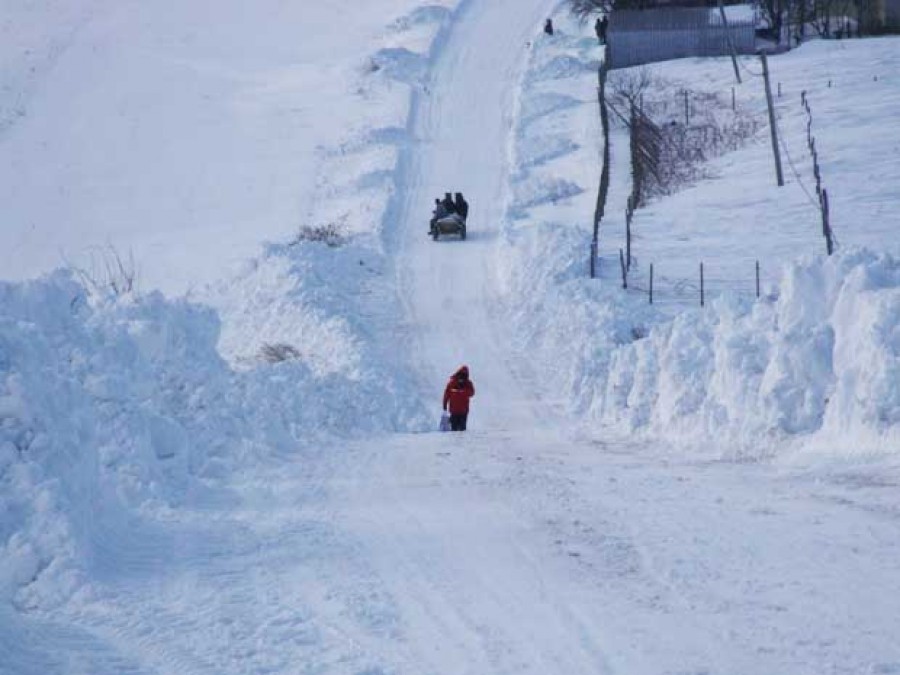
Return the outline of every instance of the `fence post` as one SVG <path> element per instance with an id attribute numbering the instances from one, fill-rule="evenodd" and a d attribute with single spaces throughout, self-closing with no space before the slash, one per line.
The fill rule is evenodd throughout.
<path id="1" fill-rule="evenodd" d="M 595 262 L 599 247 L 599 226 L 604 215 L 609 183 L 610 164 L 609 127 L 608 113 L 605 94 L 607 71 L 608 46 L 607 45 L 604 60 L 599 69 L 598 76 L 598 98 L 600 110 L 601 125 L 603 136 L 603 163 L 594 216 L 592 245 L 593 249 L 591 268 L 591 278 L 595 278 L 596 271 Z"/>
<path id="2" fill-rule="evenodd" d="M 621 247 L 619 251 L 620 255 L 620 262 L 622 278 L 622 288 L 627 290 L 627 272 L 625 264 L 624 253 Z"/>
<path id="3" fill-rule="evenodd" d="M 780 154 L 779 150 L 775 115 L 766 56 L 765 52 L 761 52 L 761 57 L 767 102 L 773 152 L 775 158 L 777 185 L 784 186 L 784 182 Z"/>
<path id="4" fill-rule="evenodd" d="M 736 52 L 729 27 L 722 0 L 718 0 L 718 5 L 730 52 L 734 71 L 737 82 L 741 84 L 741 78 L 736 56 Z"/>
<path id="5" fill-rule="evenodd" d="M 702 262 L 700 262 L 700 304 L 702 308 L 705 304 L 705 297 L 704 274 L 704 267 Z"/>
<path id="6" fill-rule="evenodd" d="M 653 305 L 653 292 L 654 272 L 654 268 L 653 263 L 650 263 L 649 274 L 649 304 Z"/>
<path id="7" fill-rule="evenodd" d="M 833 240 L 829 217 L 829 205 L 827 192 L 826 188 L 822 188 L 822 194 L 821 198 L 822 206 L 823 231 L 826 241 L 826 249 L 829 256 L 833 254 Z"/>
<path id="8" fill-rule="evenodd" d="M 628 211 L 626 215 L 626 267 L 630 270 L 632 258 L 631 255 L 631 224 L 634 210 L 633 199 L 630 195 L 629 198 Z"/>
<path id="9" fill-rule="evenodd" d="M 760 265 L 758 259 L 755 264 L 756 289 L 756 297 L 759 298 L 760 296 Z"/>

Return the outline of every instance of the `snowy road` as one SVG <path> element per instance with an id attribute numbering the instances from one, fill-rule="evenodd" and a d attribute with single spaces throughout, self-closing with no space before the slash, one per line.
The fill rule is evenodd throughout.
<path id="1" fill-rule="evenodd" d="M 0 673 L 326 673 L 340 675 L 687 674 L 745 675 L 899 673 L 900 515 L 892 498 L 898 486 L 875 474 L 834 472 L 829 479 L 768 467 L 697 461 L 623 441 L 602 444 L 581 436 L 532 383 L 528 367 L 509 354 L 510 337 L 496 319 L 492 265 L 507 187 L 509 137 L 525 50 L 553 5 L 546 0 L 471 0 L 462 11 L 441 52 L 427 93 L 418 97 L 413 124 L 415 140 L 405 157 L 396 230 L 387 236 L 396 247 L 396 271 L 407 316 L 400 339 L 436 408 L 446 374 L 465 361 L 478 387 L 469 433 L 407 435 L 278 459 L 235 476 L 228 489 L 193 496 L 185 508 L 160 509 L 166 520 L 134 518 L 105 533 L 88 571 L 92 582 L 54 614 L 29 617 L 26 607 L 13 635 L 0 633 Z M 463 191 L 472 205 L 470 240 L 432 242 L 425 234 L 432 200 L 447 191 Z"/>
<path id="2" fill-rule="evenodd" d="M 464 361 L 471 367 L 478 391 L 467 437 L 399 438 L 388 446 L 359 448 L 355 475 L 338 492 L 338 522 L 362 544 L 383 598 L 392 598 L 399 659 L 389 673 L 821 673 L 900 669 L 900 653 L 890 637 L 900 629 L 900 616 L 889 601 L 900 589 L 896 563 L 898 514 L 884 509 L 877 483 L 860 476 L 850 487 L 811 487 L 771 471 L 712 464 L 670 463 L 633 446 L 602 447 L 572 437 L 565 422 L 528 382 L 527 365 L 511 360 L 492 306 L 492 259 L 505 198 L 509 134 L 524 49 L 549 7 L 543 2 L 472 3 L 443 48 L 429 96 L 421 98 L 414 127 L 417 144 L 407 172 L 398 266 L 413 335 L 413 355 L 436 400 L 447 374 Z M 472 206 L 470 240 L 432 242 L 425 234 L 425 218 L 436 196 L 462 189 Z"/>
<path id="3" fill-rule="evenodd" d="M 495 335 L 491 308 L 492 286 L 492 256 L 504 211 L 515 98 L 528 46 L 550 5 L 542 0 L 531 0 L 526 3 L 510 1 L 468 4 L 453 30 L 433 73 L 430 94 L 419 98 L 413 130 L 417 143 L 405 181 L 401 223 L 402 243 L 398 258 L 401 291 L 405 297 L 411 325 L 415 327 L 413 355 L 430 388 L 441 391 L 447 375 L 464 362 L 471 367 L 478 392 L 477 415 L 480 425 L 498 429 L 532 427 L 535 401 L 512 379 L 504 342 Z M 451 238 L 433 242 L 426 233 L 435 198 L 460 190 L 471 205 L 466 242 Z"/>

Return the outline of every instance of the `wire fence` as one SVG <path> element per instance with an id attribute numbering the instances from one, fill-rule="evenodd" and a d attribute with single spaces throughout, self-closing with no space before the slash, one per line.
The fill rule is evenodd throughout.
<path id="1" fill-rule="evenodd" d="M 815 187 L 822 218 L 822 229 L 826 244 L 827 255 L 832 255 L 834 248 L 834 239 L 830 221 L 828 194 L 822 183 L 822 178 L 815 138 L 812 132 L 813 119 L 808 97 L 805 90 L 801 93 L 801 103 L 807 116 L 806 132 L 807 136 L 807 144 L 813 164 L 813 172 L 816 182 Z"/>
<path id="2" fill-rule="evenodd" d="M 684 260 L 651 260 L 635 251 L 633 229 L 640 219 L 639 210 L 646 196 L 665 194 L 665 187 L 660 187 L 660 173 L 674 181 L 673 193 L 684 182 L 689 183 L 702 177 L 702 166 L 707 160 L 739 148 L 763 126 L 763 111 L 737 105 L 734 88 L 726 98 L 705 92 L 673 91 L 663 98 L 658 94 L 652 99 L 642 91 L 638 96 L 632 92 L 630 109 L 622 109 L 622 101 L 614 102 L 618 92 L 610 88 L 609 69 L 604 62 L 601 68 L 598 96 L 604 133 L 604 162 L 598 194 L 590 253 L 590 276 L 618 281 L 628 293 L 645 294 L 647 301 L 663 310 L 693 304 L 705 305 L 712 297 L 727 294 L 750 298 L 772 295 L 780 268 L 774 264 L 768 265 L 745 255 L 730 259 L 729 263 L 696 261 L 694 275 L 689 272 L 691 262 Z M 603 218 L 607 211 L 610 177 L 609 115 L 628 130 L 631 168 L 631 186 L 624 209 L 624 240 L 620 246 L 604 235 Z M 616 218 L 616 231 L 622 223 Z M 680 169 L 671 165 L 683 163 Z"/>

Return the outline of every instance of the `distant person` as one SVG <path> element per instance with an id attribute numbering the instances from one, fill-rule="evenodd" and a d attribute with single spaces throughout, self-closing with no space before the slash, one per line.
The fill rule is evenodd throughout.
<path id="1" fill-rule="evenodd" d="M 469 208 L 469 204 L 464 198 L 461 192 L 455 192 L 455 207 L 458 214 L 465 220 L 467 219 Z"/>
<path id="2" fill-rule="evenodd" d="M 547 18 L 544 27 L 544 32 L 548 35 L 552 36 L 554 33 L 553 23 L 551 18 Z"/>
<path id="3" fill-rule="evenodd" d="M 429 234 L 433 234 L 436 227 L 437 221 L 446 216 L 447 213 L 442 202 L 439 198 L 435 198 L 435 206 L 433 212 L 433 216 L 430 222 Z"/>
<path id="4" fill-rule="evenodd" d="M 608 18 L 605 14 L 602 18 L 598 18 L 595 23 L 595 29 L 598 39 L 599 43 L 602 45 L 606 44 L 608 24 Z"/>
<path id="5" fill-rule="evenodd" d="M 450 412 L 451 431 L 465 431 L 467 426 L 467 419 L 469 411 L 469 401 L 476 394 L 473 383 L 469 376 L 469 370 L 464 364 L 452 375 L 445 388 L 443 399 L 443 410 Z"/>
<path id="6" fill-rule="evenodd" d="M 447 213 L 448 214 L 452 214 L 457 212 L 453 199 L 450 192 L 446 192 L 442 204 Z"/>

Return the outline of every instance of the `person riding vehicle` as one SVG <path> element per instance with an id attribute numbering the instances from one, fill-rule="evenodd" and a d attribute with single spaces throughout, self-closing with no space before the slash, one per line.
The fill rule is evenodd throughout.
<path id="1" fill-rule="evenodd" d="M 469 204 L 465 200 L 460 192 L 455 193 L 455 200 L 450 192 L 446 192 L 443 199 L 436 198 L 433 216 L 430 221 L 428 233 L 436 242 L 441 235 L 458 234 L 462 240 L 466 239 Z"/>

